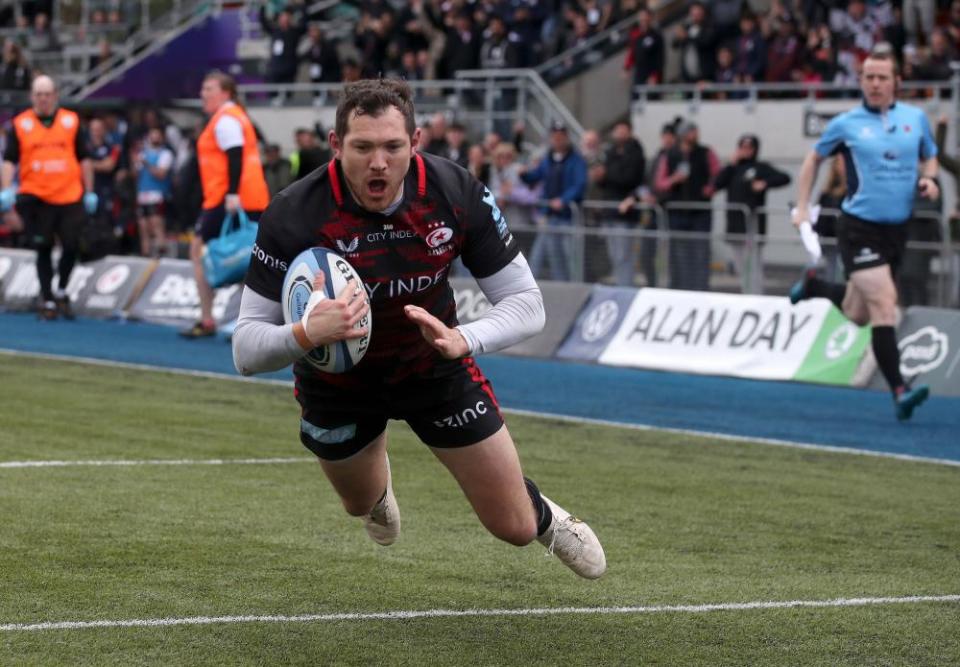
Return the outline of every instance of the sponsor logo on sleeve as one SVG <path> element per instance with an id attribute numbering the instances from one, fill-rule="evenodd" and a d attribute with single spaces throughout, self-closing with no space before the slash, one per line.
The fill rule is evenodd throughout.
<path id="1" fill-rule="evenodd" d="M 488 188 L 484 188 L 484 195 L 482 201 L 492 208 L 492 219 L 496 225 L 499 237 L 503 240 L 505 244 L 509 244 L 512 240 L 512 235 L 509 231 L 506 219 L 498 207 L 494 196 Z"/>
<path id="2" fill-rule="evenodd" d="M 254 243 L 251 253 L 253 257 L 268 268 L 285 273 L 288 269 L 288 263 L 271 255 Z"/>

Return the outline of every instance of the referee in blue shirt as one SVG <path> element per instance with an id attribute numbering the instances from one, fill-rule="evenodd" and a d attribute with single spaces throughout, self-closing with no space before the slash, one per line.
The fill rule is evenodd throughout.
<path id="1" fill-rule="evenodd" d="M 907 235 L 906 224 L 910 217 L 916 192 L 930 199 L 938 198 L 936 147 L 926 115 L 920 108 L 895 101 L 899 77 L 893 53 L 888 44 L 879 44 L 864 62 L 861 78 L 863 104 L 832 119 L 817 144 L 804 161 L 798 179 L 798 201 L 793 221 L 796 226 L 809 218 L 809 200 L 821 161 L 839 152 L 845 162 L 848 186 L 837 228 L 838 245 L 847 278 L 846 285 L 819 280 L 811 270 L 790 290 L 791 303 L 814 297 L 828 298 L 852 321 L 860 326 L 872 324 L 872 348 L 880 369 L 893 393 L 897 419 L 908 420 L 915 408 L 928 398 L 928 386 L 909 387 L 901 376 L 899 352 L 895 334 L 897 295 L 894 278 L 903 257 Z"/>

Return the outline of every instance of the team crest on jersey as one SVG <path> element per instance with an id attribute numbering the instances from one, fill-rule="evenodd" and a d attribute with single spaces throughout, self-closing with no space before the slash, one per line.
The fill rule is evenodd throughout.
<path id="1" fill-rule="evenodd" d="M 911 132 L 911 126 L 909 125 L 904 125 L 904 132 L 907 133 Z"/>
<path id="2" fill-rule="evenodd" d="M 344 253 L 354 253 L 358 250 L 360 238 L 356 235 L 349 243 L 345 243 L 339 239 L 336 240 L 336 244 L 340 251 Z"/>
<path id="3" fill-rule="evenodd" d="M 440 256 L 452 250 L 454 246 L 449 242 L 453 239 L 454 233 L 442 220 L 428 223 L 428 231 L 424 239 L 430 249 L 427 254 L 430 256 Z"/>
<path id="4" fill-rule="evenodd" d="M 450 241 L 453 236 L 453 231 L 449 228 L 445 226 L 441 226 L 428 233 L 425 239 L 427 244 L 432 248 L 436 248 Z"/>
<path id="5" fill-rule="evenodd" d="M 21 129 L 25 132 L 30 132 L 34 126 L 34 121 L 30 118 L 23 118 L 20 122 Z"/>
<path id="6" fill-rule="evenodd" d="M 61 123 L 64 128 L 68 129 L 72 129 L 76 122 L 75 118 L 69 115 L 63 115 L 61 118 Z"/>

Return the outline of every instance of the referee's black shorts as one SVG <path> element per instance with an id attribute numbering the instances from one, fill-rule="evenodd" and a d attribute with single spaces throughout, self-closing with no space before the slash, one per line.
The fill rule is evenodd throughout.
<path id="1" fill-rule="evenodd" d="M 890 266 L 891 273 L 896 276 L 904 255 L 907 238 L 907 223 L 893 224 L 883 224 L 869 222 L 843 212 L 837 223 L 837 243 L 847 278 L 854 272 L 886 264 Z"/>
<path id="2" fill-rule="evenodd" d="M 16 201 L 16 209 L 23 222 L 29 245 L 35 249 L 52 247 L 58 238 L 64 250 L 77 250 L 79 246 L 80 234 L 88 218 L 81 202 L 60 205 L 48 203 L 33 195 L 19 194 Z"/>
<path id="3" fill-rule="evenodd" d="M 393 384 L 371 382 L 360 388 L 325 384 L 314 377 L 302 378 L 297 373 L 295 395 L 302 408 L 300 431 L 301 442 L 322 460 L 341 460 L 358 453 L 385 430 L 388 419 L 404 420 L 425 444 L 439 448 L 455 448 L 475 444 L 495 434 L 504 424 L 491 384 L 470 357 L 447 364 L 443 361 L 444 372 L 438 377 L 415 377 Z"/>

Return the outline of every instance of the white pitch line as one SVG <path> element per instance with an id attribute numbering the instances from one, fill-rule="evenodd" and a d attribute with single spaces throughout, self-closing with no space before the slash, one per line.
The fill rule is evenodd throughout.
<path id="1" fill-rule="evenodd" d="M 694 613 L 804 608 L 836 608 L 903 604 L 960 602 L 960 595 L 940 595 L 934 596 L 880 597 L 820 600 L 766 601 L 693 605 L 628 606 L 620 607 L 574 607 L 503 609 L 446 609 L 395 611 L 364 613 L 338 613 L 294 615 L 253 615 L 115 620 L 46 622 L 36 623 L 12 623 L 0 625 L 0 632 L 20 632 L 129 627 L 157 627 L 249 623 L 300 623 L 350 621 L 402 620 L 432 618 L 547 616 L 568 615 L 586 615 Z"/>
<path id="2" fill-rule="evenodd" d="M 99 467 L 109 466 L 192 465 L 254 465 L 299 463 L 315 461 L 315 457 L 289 457 L 287 458 L 257 458 L 235 459 L 164 459 L 142 460 L 124 460 L 120 459 L 110 460 L 54 460 L 12 461 L 0 462 L 0 469 L 60 467 L 88 466 Z"/>
<path id="3" fill-rule="evenodd" d="M 518 409 L 502 408 L 503 413 L 549 419 L 571 423 L 600 425 L 639 431 L 658 431 L 728 441 L 796 448 L 806 450 L 882 458 L 913 462 L 960 467 L 960 460 L 945 459 L 854 448 L 744 435 L 625 422 Z M 104 366 L 206 378 L 289 386 L 294 383 L 289 381 L 165 367 L 92 358 L 21 351 L 12 349 L 0 348 L 0 354 L 31 357 Z"/>
<path id="4" fill-rule="evenodd" d="M 615 427 L 630 430 L 666 432 L 675 434 L 709 438 L 733 442 L 742 442 L 817 451 L 865 456 L 960 467 L 960 460 L 944 459 L 853 448 L 753 436 L 714 432 L 607 420 L 583 417 L 575 417 L 559 414 L 506 408 L 503 412 L 519 415 L 580 424 L 588 424 Z"/>

